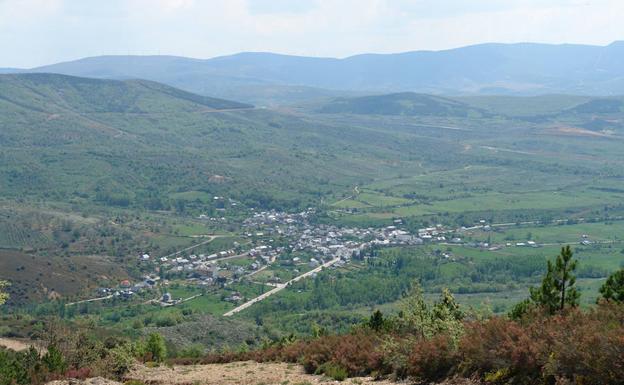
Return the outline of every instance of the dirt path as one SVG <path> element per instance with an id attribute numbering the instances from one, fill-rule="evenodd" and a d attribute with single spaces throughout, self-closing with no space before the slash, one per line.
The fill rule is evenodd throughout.
<path id="1" fill-rule="evenodd" d="M 333 380 L 325 377 L 306 374 L 301 366 L 293 364 L 279 363 L 258 363 L 249 361 L 226 364 L 183 366 L 150 368 L 142 366 L 137 368 L 126 377 L 152 384 L 172 385 L 181 384 L 214 385 L 279 385 L 283 384 L 298 385 L 308 385 L 338 383 Z M 345 380 L 343 384 L 397 385 L 397 383 L 386 381 L 375 381 L 371 378 L 354 378 Z"/>
<path id="2" fill-rule="evenodd" d="M 5 338 L 0 338 L 0 346 L 16 351 L 22 351 L 26 350 L 30 348 L 30 346 L 35 346 L 36 349 L 41 352 L 45 351 L 45 349 L 37 345 L 37 343 L 33 341 Z"/>

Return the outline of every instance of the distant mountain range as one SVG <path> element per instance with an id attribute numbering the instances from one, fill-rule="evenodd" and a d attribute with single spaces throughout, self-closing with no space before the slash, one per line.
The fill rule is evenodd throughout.
<path id="1" fill-rule="evenodd" d="M 392 54 L 364 54 L 340 59 L 291 56 L 269 53 L 244 53 L 205 60 L 171 56 L 107 56 L 93 57 L 24 70 L 5 69 L 0 72 L 46 72 L 88 77 L 118 79 L 140 78 L 160 82 L 196 93 L 255 103 L 278 103 L 357 94 L 411 91 L 415 92 L 454 95 L 492 94 L 525 95 L 556 93 L 593 95 L 624 94 L 624 43 L 619 41 L 606 46 L 574 45 L 570 44 L 556 45 L 528 43 L 512 44 L 483 44 L 441 51 L 420 51 Z"/>

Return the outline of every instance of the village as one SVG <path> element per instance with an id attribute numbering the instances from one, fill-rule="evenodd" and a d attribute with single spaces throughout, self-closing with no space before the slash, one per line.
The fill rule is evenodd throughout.
<path id="1" fill-rule="evenodd" d="M 148 302 L 162 307 L 173 306 L 193 298 L 174 298 L 167 289 L 173 282 L 215 293 L 226 290 L 228 294 L 223 300 L 236 304 L 243 302 L 242 309 L 285 288 L 291 283 L 304 278 L 313 277 L 323 269 L 339 269 L 348 266 L 353 260 L 362 261 L 368 259 L 370 248 L 429 245 L 460 245 L 492 251 L 507 247 L 540 247 L 535 241 L 491 244 L 487 241 L 466 241 L 461 237 L 474 231 L 488 232 L 510 224 L 489 224 L 483 219 L 471 227 L 451 228 L 440 224 L 418 230 L 414 233 L 409 232 L 401 219 L 394 219 L 392 225 L 379 228 L 338 227 L 334 225 L 313 223 L 314 208 L 297 213 L 270 211 L 255 212 L 241 223 L 241 236 L 248 241 L 243 244 L 235 242 L 234 247 L 210 254 L 194 253 L 192 246 L 166 256 L 154 257 L 145 252 L 137 257 L 146 274 L 136 284 L 124 279 L 116 288 L 99 288 L 98 297 L 88 301 L 117 297 L 128 301 L 141 292 L 154 292 L 157 296 Z M 269 287 L 271 291 L 251 299 L 232 289 L 233 285 L 244 281 Z M 454 260 L 462 257 L 438 250 L 437 257 Z M 586 245 L 592 242 L 584 235 L 579 243 Z M 211 220 L 206 216 L 200 216 L 201 220 Z"/>

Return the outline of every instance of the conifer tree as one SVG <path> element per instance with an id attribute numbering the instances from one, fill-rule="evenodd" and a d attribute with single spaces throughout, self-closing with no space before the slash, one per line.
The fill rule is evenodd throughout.
<path id="1" fill-rule="evenodd" d="M 624 269 L 620 269 L 620 270 L 610 275 L 600 289 L 600 293 L 604 299 L 619 302 L 624 302 Z"/>
<path id="2" fill-rule="evenodd" d="M 539 288 L 530 288 L 530 295 L 531 301 L 547 310 L 551 314 L 561 311 L 567 306 L 572 307 L 578 306 L 580 293 L 575 286 L 576 280 L 574 273 L 577 266 L 577 261 L 573 259 L 573 254 L 569 245 L 562 248 L 554 263 L 548 260 L 547 271 Z"/>

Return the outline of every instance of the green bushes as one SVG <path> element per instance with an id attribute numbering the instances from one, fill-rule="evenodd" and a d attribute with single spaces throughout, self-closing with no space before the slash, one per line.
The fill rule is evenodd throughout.
<path id="1" fill-rule="evenodd" d="M 98 340 L 91 335 L 83 331 L 78 333 L 63 326 L 53 325 L 47 329 L 47 334 L 51 341 L 45 354 L 41 355 L 36 349 L 32 348 L 25 352 L 13 352 L 0 349 L 0 385 L 13 385 L 42 384 L 54 379 L 73 378 L 81 379 L 94 376 L 122 379 L 139 358 L 148 361 L 162 362 L 167 355 L 164 339 L 159 334 L 151 334 L 146 340 L 136 343 L 114 338 L 110 338 L 103 342 Z"/>
<path id="2" fill-rule="evenodd" d="M 0 349 L 0 385 L 24 385 L 30 383 L 37 378 L 30 373 L 38 373 L 38 377 L 43 377 L 43 367 L 41 364 L 39 355 L 35 349 L 30 349 L 28 352 L 18 353 L 6 350 Z"/>
<path id="3" fill-rule="evenodd" d="M 610 275 L 600 289 L 601 296 L 606 300 L 612 301 L 623 302 L 624 304 L 624 269 L 620 269 L 620 270 Z"/>
<path id="4" fill-rule="evenodd" d="M 68 368 L 67 364 L 63 355 L 56 345 L 50 345 L 47 352 L 43 357 L 42 362 L 50 373 L 56 373 L 61 374 L 65 372 Z"/>
<path id="5" fill-rule="evenodd" d="M 149 335 L 147 340 L 142 347 L 143 357 L 145 361 L 150 361 L 161 362 L 165 360 L 167 355 L 167 351 L 164 339 L 161 335 L 156 333 L 153 333 Z"/>
<path id="6" fill-rule="evenodd" d="M 348 377 L 348 373 L 346 369 L 338 365 L 334 364 L 330 362 L 323 365 L 319 368 L 316 374 L 324 374 L 329 377 L 335 380 L 340 381 L 344 381 Z"/>

